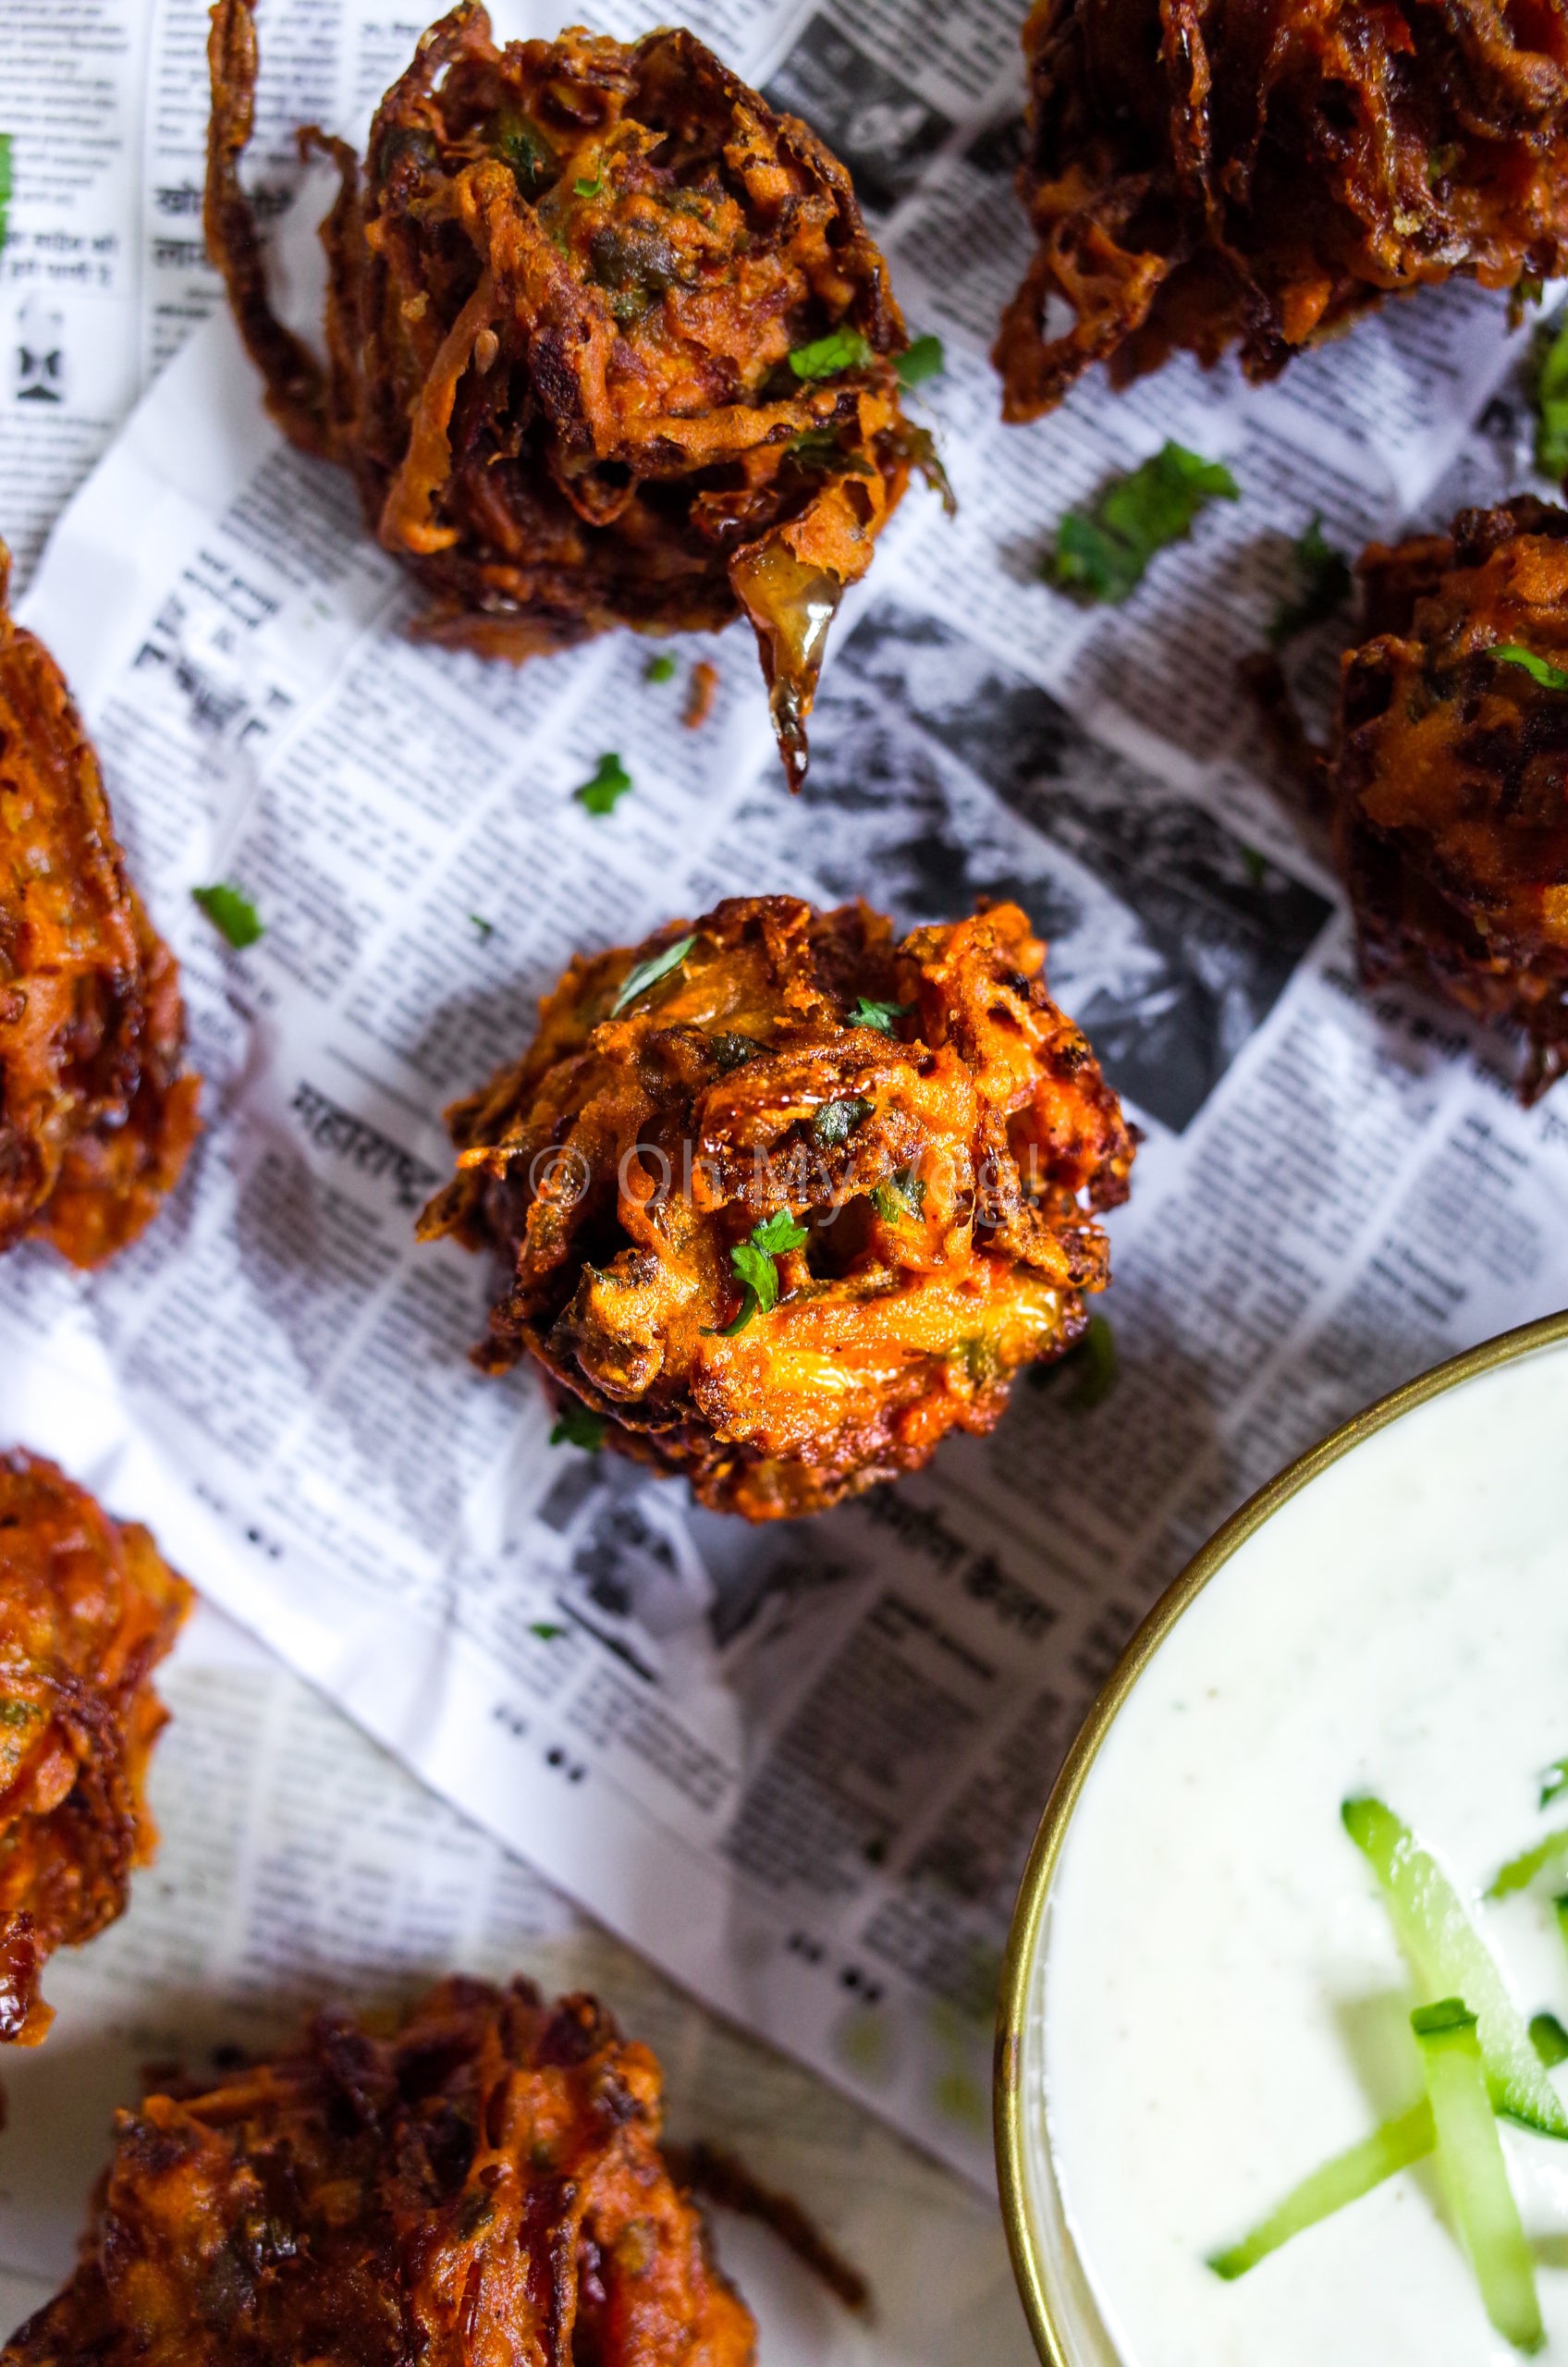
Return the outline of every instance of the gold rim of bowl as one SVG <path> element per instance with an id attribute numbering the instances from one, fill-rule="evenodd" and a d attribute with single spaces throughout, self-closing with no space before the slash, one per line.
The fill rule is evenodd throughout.
<path id="1" fill-rule="evenodd" d="M 1040 2106 L 1022 2093 L 1023 2034 L 1036 1954 L 1051 1883 L 1073 1811 L 1096 1754 L 1133 1685 L 1179 1618 L 1231 1556 L 1302 1489 L 1366 1439 L 1438 1395 L 1542 1348 L 1568 1341 L 1567 1309 L 1505 1332 L 1432 1368 L 1352 1417 L 1268 1482 L 1228 1519 L 1162 1594 L 1133 1635 L 1097 1696 L 1056 1778 L 1032 1846 L 1013 1914 L 1001 1975 L 993 2079 L 994 2140 L 1002 2211 L 1012 2267 L 1036 2349 L 1046 2367 L 1071 2367 L 1071 2358 L 1042 2270 L 1027 2215 L 1024 2159 L 1025 2115 Z"/>

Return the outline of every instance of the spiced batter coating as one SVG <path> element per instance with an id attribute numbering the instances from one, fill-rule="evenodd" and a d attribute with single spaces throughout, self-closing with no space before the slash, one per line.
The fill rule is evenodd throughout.
<path id="1" fill-rule="evenodd" d="M 1019 183 L 1039 245 L 995 347 L 1009 420 L 1027 421 L 1052 408 L 1096 361 L 1120 387 L 1186 349 L 1208 365 L 1234 344 L 1249 378 L 1271 378 L 1301 347 L 1332 333 L 1391 294 L 1460 276 L 1502 290 L 1557 276 L 1568 263 L 1568 22 L 1555 10 L 1344 0 L 1035 0 L 1023 33 L 1029 77 L 1028 149 Z"/>
<path id="2" fill-rule="evenodd" d="M 495 1370 L 532 1355 L 562 1395 L 603 1417 L 610 1444 L 688 1479 L 699 1502 L 757 1520 L 810 1513 L 927 1460 L 949 1429 L 990 1429 L 1021 1366 L 1064 1353 L 1085 1328 L 1084 1297 L 1108 1282 L 1108 1241 L 1093 1215 L 1124 1198 L 1133 1143 L 1086 1042 L 1045 990 L 1043 947 L 1011 903 L 894 939 L 890 924 L 861 902 L 825 914 L 789 896 L 729 900 L 694 922 L 673 922 L 641 946 L 578 958 L 541 1008 L 540 1030 L 523 1058 L 447 1112 L 459 1171 L 423 1217 L 421 1233 L 500 1252 L 510 1275 L 477 1360 Z"/>
<path id="3" fill-rule="evenodd" d="M 1568 511 L 1525 496 L 1496 509 L 1460 512 L 1450 536 L 1417 536 L 1393 547 L 1372 546 L 1361 560 L 1368 639 L 1345 657 L 1330 781 L 1338 856 L 1356 914 L 1364 972 L 1370 981 L 1403 975 L 1484 1020 L 1502 1022 L 1523 1033 L 1528 1049 L 1519 1089 L 1527 1102 L 1545 1091 L 1568 1065 Z"/>
<path id="4" fill-rule="evenodd" d="M 57 664 L 34 635 L 13 623 L 6 604 L 10 559 L 0 546 L 0 1251 L 30 1234 L 46 1238 L 77 1267 L 93 1268 L 139 1235 L 179 1177 L 198 1130 L 199 1077 L 183 1073 L 184 1019 L 177 964 L 127 880 L 99 766 Z"/>
<path id="5" fill-rule="evenodd" d="M 254 214 L 238 178 L 252 120 L 258 59 L 251 0 L 219 0 L 213 12 L 206 235 L 275 417 L 295 443 L 353 470 L 369 527 L 429 594 L 423 636 L 515 661 L 623 624 L 655 632 L 717 628 L 744 612 L 755 628 L 782 755 L 796 786 L 806 767 L 805 728 L 829 623 L 845 588 L 865 572 L 881 529 L 930 443 L 902 419 L 893 362 L 906 333 L 845 170 L 802 122 L 775 113 L 687 31 L 662 29 L 630 45 L 581 30 L 496 48 L 484 7 L 466 0 L 429 31 L 376 115 L 362 166 L 343 142 L 301 135 L 337 160 L 341 193 L 323 232 L 329 264 L 325 371 L 271 309 Z"/>
<path id="6" fill-rule="evenodd" d="M 658 2147 L 662 2080 L 656 2060 L 585 1995 L 547 2005 L 521 1981 L 506 1990 L 453 1978 L 435 1986 L 389 2036 L 335 2013 L 317 2016 L 294 2051 L 232 2075 L 206 2092 L 156 2095 L 116 2117 L 115 2153 L 72 2280 L 0 2353 L 8 2367 L 459 2367 L 506 2360 L 525 2367 L 753 2367 L 755 2331 L 750 2314 L 711 2263 L 698 2211 L 675 2186 Z"/>
<path id="7" fill-rule="evenodd" d="M 120 1915 L 128 1903 L 129 1873 L 153 1857 L 157 1836 L 143 1797 L 150 1753 L 167 1716 L 152 1687 L 152 1673 L 169 1650 L 193 1600 L 191 1590 L 161 1559 L 146 1528 L 116 1521 L 53 1464 L 19 1449 L 0 1455 L 0 2041 L 32 2046 L 43 2039 L 54 2016 L 37 1992 L 43 1963 L 55 1948 L 89 1941 Z"/>

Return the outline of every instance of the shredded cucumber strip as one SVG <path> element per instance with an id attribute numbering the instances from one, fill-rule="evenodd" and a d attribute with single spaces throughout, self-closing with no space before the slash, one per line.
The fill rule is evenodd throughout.
<path id="1" fill-rule="evenodd" d="M 1438 2140 L 1430 2103 L 1424 2101 L 1314 2170 L 1236 2244 L 1209 2257 L 1207 2265 L 1224 2280 L 1234 2280 L 1298 2234 L 1362 2197 L 1391 2176 L 1431 2152 Z"/>
<path id="2" fill-rule="evenodd" d="M 1379 1800 L 1365 1797 L 1345 1801 L 1341 1812 L 1346 1830 L 1366 1858 L 1379 1882 L 1397 1938 L 1423 1986 L 1434 1997 L 1458 1995 L 1477 2017 L 1477 2039 L 1494 2107 L 1528 2127 L 1553 2138 L 1568 2138 L 1568 2113 L 1541 2067 L 1525 2025 L 1487 1946 L 1471 1923 L 1451 1882 L 1399 1818 Z"/>
<path id="3" fill-rule="evenodd" d="M 1437 2133 L 1439 2168 L 1491 2324 L 1522 2351 L 1537 2351 L 1545 2340 L 1530 2250 L 1509 2182 L 1475 2014 L 1457 1997 L 1418 2009 L 1411 2016 Z"/>
<path id="4" fill-rule="evenodd" d="M 1555 1863 L 1568 1864 L 1568 1828 L 1558 1828 L 1527 1849 L 1504 1863 L 1493 1878 L 1485 1895 L 1493 1898 L 1501 1898 L 1524 1889 L 1545 1869 Z"/>

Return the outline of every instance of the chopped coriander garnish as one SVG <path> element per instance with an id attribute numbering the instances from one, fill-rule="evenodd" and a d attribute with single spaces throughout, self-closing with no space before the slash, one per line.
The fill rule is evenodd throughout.
<path id="1" fill-rule="evenodd" d="M 1239 2277 L 1292 2238 L 1354 2201 L 1432 2151 L 1437 2140 L 1431 2107 L 1425 2101 L 1314 2170 L 1236 2244 L 1209 2257 L 1207 2265 L 1226 2281 Z"/>
<path id="2" fill-rule="evenodd" d="M 4 248 L 8 233 L 8 220 L 10 201 L 13 193 L 12 146 L 13 134 L 0 132 L 0 251 Z"/>
<path id="3" fill-rule="evenodd" d="M 899 1172 L 887 1183 L 874 1185 L 870 1196 L 879 1216 L 887 1222 L 899 1223 L 922 1213 L 926 1188 L 925 1181 L 911 1167 Z"/>
<path id="4" fill-rule="evenodd" d="M 818 1108 L 813 1120 L 813 1134 L 819 1142 L 832 1146 L 841 1145 L 872 1112 L 874 1104 L 861 1096 L 850 1096 L 825 1103 Z"/>
<path id="5" fill-rule="evenodd" d="M 42 1716 L 42 1710 L 34 1703 L 12 1699 L 0 1699 L 0 1726 L 21 1728 L 31 1725 Z"/>
<path id="6" fill-rule="evenodd" d="M 603 186 L 603 170 L 602 166 L 592 178 L 582 178 L 575 179 L 572 186 L 574 194 L 582 199 L 592 199 L 599 194 Z"/>
<path id="7" fill-rule="evenodd" d="M 889 1037 L 893 1036 L 896 1022 L 913 1008 L 913 1004 L 878 1001 L 861 997 L 847 1016 L 846 1025 L 871 1028 Z"/>
<path id="8" fill-rule="evenodd" d="M 521 195 L 532 200 L 544 189 L 556 166 L 555 151 L 531 123 L 516 117 L 503 128 L 498 143 L 501 155 L 510 166 Z"/>
<path id="9" fill-rule="evenodd" d="M 1568 1828 L 1557 1828 L 1500 1868 L 1484 1895 L 1492 1898 L 1501 1898 L 1524 1889 L 1546 1868 L 1561 1861 L 1568 1861 Z"/>
<path id="10" fill-rule="evenodd" d="M 875 358 L 872 347 L 862 334 L 851 327 L 839 326 L 817 339 L 790 350 L 788 357 L 789 366 L 797 378 L 807 381 L 827 378 L 850 370 L 868 367 Z"/>
<path id="11" fill-rule="evenodd" d="M 1491 653 L 1498 660 L 1521 667 L 1539 686 L 1555 691 L 1568 690 L 1568 672 L 1515 644 L 1493 646 Z"/>
<path id="12" fill-rule="evenodd" d="M 1266 859 L 1258 850 L 1247 843 L 1242 841 L 1239 845 L 1239 852 L 1250 884 L 1255 887 L 1261 887 L 1265 881 L 1267 870 Z"/>
<path id="13" fill-rule="evenodd" d="M 606 1429 L 606 1417 L 587 1406 L 569 1405 L 561 1411 L 549 1434 L 551 1446 L 568 1443 L 596 1453 L 603 1446 Z"/>
<path id="14" fill-rule="evenodd" d="M 941 338 L 933 334 L 925 334 L 914 339 L 895 361 L 895 368 L 900 383 L 905 388 L 911 388 L 942 374 L 945 367 L 945 353 Z"/>
<path id="15" fill-rule="evenodd" d="M 565 1637 L 569 1632 L 567 1628 L 559 1624 L 544 1621 L 529 1623 L 529 1633 L 543 1642 L 552 1642 Z"/>
<path id="16" fill-rule="evenodd" d="M 494 925 L 478 914 L 471 914 L 467 917 L 482 942 L 487 942 L 494 934 Z"/>
<path id="17" fill-rule="evenodd" d="M 632 780 L 618 754 L 606 753 L 599 757 L 594 775 L 573 791 L 574 797 L 592 816 L 610 815 L 620 797 L 633 787 Z"/>
<path id="18" fill-rule="evenodd" d="M 1239 500 L 1240 488 L 1229 469 L 1169 441 L 1158 453 L 1101 489 L 1085 509 L 1069 511 L 1059 523 L 1055 548 L 1041 564 L 1043 578 L 1084 603 L 1124 601 L 1137 586 L 1156 553 L 1189 534 L 1199 513 L 1213 499 Z"/>
<path id="19" fill-rule="evenodd" d="M 1568 1759 L 1562 1759 L 1542 1770 L 1538 1805 L 1542 1810 L 1568 1790 Z"/>
<path id="20" fill-rule="evenodd" d="M 651 684 L 662 684 L 673 680 L 677 671 L 677 661 L 673 656 L 667 652 L 657 654 L 649 658 L 643 669 L 644 680 Z"/>
<path id="21" fill-rule="evenodd" d="M 742 1034 L 725 1032 L 709 1038 L 709 1049 L 720 1071 L 726 1073 L 744 1064 L 763 1052 L 765 1048 L 753 1039 Z"/>
<path id="22" fill-rule="evenodd" d="M 1494 1961 L 1446 1874 L 1399 1818 L 1375 1797 L 1361 1797 L 1344 1802 L 1341 1821 L 1377 1875 L 1398 1942 L 1426 1988 L 1439 1994 L 1461 1993 L 1478 2017 L 1480 2043 L 1493 2103 L 1498 2110 L 1550 2137 L 1568 2138 L 1568 2113 L 1542 2070 L 1523 2019 Z"/>
<path id="23" fill-rule="evenodd" d="M 1278 648 L 1304 631 L 1332 617 L 1349 599 L 1354 586 L 1349 560 L 1324 537 L 1321 516 L 1316 514 L 1292 548 L 1300 586 L 1296 598 L 1280 606 L 1269 626 L 1268 639 Z"/>
<path id="24" fill-rule="evenodd" d="M 635 965 L 623 981 L 610 1010 L 610 1018 L 618 1017 L 647 988 L 680 966 L 697 941 L 695 933 L 692 933 Z"/>
<path id="25" fill-rule="evenodd" d="M 1113 1391 L 1119 1379 L 1119 1361 L 1114 1334 L 1107 1318 L 1096 1313 L 1090 1317 L 1085 1330 L 1071 1355 L 1079 1374 L 1069 1404 L 1075 1412 L 1088 1412 L 1100 1404 Z"/>
<path id="26" fill-rule="evenodd" d="M 221 883 L 191 889 L 191 898 L 234 950 L 244 950 L 260 939 L 265 929 L 252 903 L 239 889 Z"/>
<path id="27" fill-rule="evenodd" d="M 1543 328 L 1536 378 L 1535 399 L 1537 417 L 1534 450 L 1535 465 L 1543 475 L 1560 481 L 1568 472 L 1568 312 L 1564 312 L 1554 329 Z"/>
<path id="28" fill-rule="evenodd" d="M 872 477 L 877 473 L 875 465 L 861 453 L 845 451 L 835 428 L 805 430 L 791 439 L 786 449 L 801 467 Z"/>
<path id="29" fill-rule="evenodd" d="M 1523 2351 L 1538 2350 L 1545 2339 L 1535 2283 L 1533 2260 L 1508 2178 L 1476 2017 L 1462 1997 L 1454 1996 L 1415 2009 L 1410 2017 L 1419 2052 L 1436 2132 L 1439 2168 L 1490 2322 L 1498 2331 Z"/>
<path id="30" fill-rule="evenodd" d="M 1568 2058 L 1568 2032 L 1555 2015 L 1542 2011 L 1532 2017 L 1528 2026 L 1530 2039 L 1544 2067 L 1550 2069 Z"/>
<path id="31" fill-rule="evenodd" d="M 730 1262 L 743 1287 L 742 1304 L 734 1320 L 723 1327 L 704 1327 L 704 1336 L 733 1336 L 744 1329 L 756 1312 L 770 1313 L 778 1304 L 779 1286 L 776 1257 L 802 1246 L 808 1238 L 807 1229 L 798 1224 L 790 1210 L 785 1208 L 756 1223 L 746 1240 L 731 1247 Z"/>

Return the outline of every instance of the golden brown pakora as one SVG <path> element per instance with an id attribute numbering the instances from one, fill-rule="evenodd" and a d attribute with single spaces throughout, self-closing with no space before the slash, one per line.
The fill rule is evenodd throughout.
<path id="1" fill-rule="evenodd" d="M 1337 852 L 1357 917 L 1364 970 L 1370 981 L 1404 975 L 1480 1018 L 1522 1029 L 1529 1049 L 1520 1091 L 1533 1100 L 1568 1067 L 1568 510 L 1525 497 L 1498 509 L 1461 512 L 1451 533 L 1371 547 L 1361 560 L 1367 639 L 1344 657 L 1340 713 L 1329 778 Z"/>
<path id="2" fill-rule="evenodd" d="M 57 1946 L 81 1944 L 124 1912 L 131 1870 L 151 1860 L 157 1837 L 143 1797 L 150 1753 L 167 1716 L 152 1687 L 153 1671 L 168 1651 L 193 1600 L 190 1588 L 165 1564 L 145 1527 L 116 1522 L 52 1463 L 18 1449 L 0 1455 L 0 2041 L 32 2045 L 42 2041 L 54 2017 L 37 1993 L 43 1964 Z"/>
<path id="3" fill-rule="evenodd" d="M 576 959 L 542 1007 L 538 1033 L 523 1058 L 448 1112 L 459 1172 L 422 1218 L 422 1233 L 500 1251 L 510 1273 L 477 1360 L 498 1370 L 532 1354 L 568 1407 L 588 1408 L 613 1445 L 688 1479 L 700 1502 L 759 1520 L 812 1512 L 927 1459 L 949 1429 L 989 1429 L 1021 1366 L 1061 1355 L 1085 1329 L 1083 1295 L 1108 1282 L 1108 1241 L 1092 1215 L 1124 1198 L 1133 1144 L 1086 1042 L 1046 992 L 1042 947 L 1021 909 L 1007 903 L 894 940 L 889 923 L 860 903 L 824 914 L 789 896 L 729 900 L 693 923 L 673 922 L 642 945 Z"/>
<path id="4" fill-rule="evenodd" d="M 387 2036 L 336 2013 L 318 2016 L 294 2052 L 234 2074 L 208 2092 L 153 2096 L 116 2119 L 115 2154 L 74 2278 L 0 2351 L 0 2367 L 461 2367 L 502 2360 L 528 2367 L 752 2367 L 755 2331 L 750 2313 L 710 2261 L 699 2213 L 674 2183 L 658 2148 L 662 2080 L 656 2060 L 584 1995 L 546 2005 L 524 1981 L 504 1992 L 472 1980 L 444 1981 Z"/>
<path id="5" fill-rule="evenodd" d="M 1055 406 L 1086 368 L 1102 361 L 1119 387 L 1186 348 L 1209 365 L 1236 342 L 1250 379 L 1272 377 L 1301 347 L 1335 331 L 1390 294 L 1460 276 L 1516 292 L 1568 268 L 1568 22 L 1555 9 L 1417 6 L 1417 0 L 1035 0 L 1023 35 L 1030 80 L 1027 151 L 1019 183 L 1039 244 L 995 347 L 1009 420 L 1030 420 Z"/>
<path id="6" fill-rule="evenodd" d="M 198 1077 L 181 1073 L 185 1026 L 177 965 L 127 881 L 98 764 L 58 667 L 36 636 L 14 624 L 7 608 L 8 559 L 0 547 L 0 1250 L 31 1234 L 45 1237 L 77 1267 L 93 1268 L 139 1235 L 180 1175 L 197 1132 Z"/>
<path id="7" fill-rule="evenodd" d="M 431 595 L 422 635 L 515 661 L 621 624 L 655 632 L 719 628 L 744 612 L 755 628 L 785 767 L 797 786 L 806 763 L 805 729 L 828 627 L 845 588 L 862 576 L 914 461 L 931 467 L 929 438 L 902 420 L 894 362 L 906 332 L 845 170 L 802 122 L 777 115 L 688 32 L 663 29 L 630 44 L 582 31 L 496 47 L 484 8 L 467 0 L 429 31 L 375 116 L 362 167 L 344 142 L 302 135 L 337 161 L 341 192 L 323 232 L 329 267 L 325 370 L 271 309 L 254 213 L 239 182 L 239 162 L 251 135 L 258 60 L 252 0 L 219 0 L 213 12 L 206 236 L 275 417 L 296 444 L 352 469 L 369 527 Z"/>

